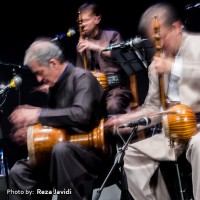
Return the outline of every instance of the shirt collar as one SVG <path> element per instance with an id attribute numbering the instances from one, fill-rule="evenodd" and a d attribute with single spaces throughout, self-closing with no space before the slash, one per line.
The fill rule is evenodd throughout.
<path id="1" fill-rule="evenodd" d="M 68 62 L 64 70 L 58 79 L 56 83 L 58 83 L 63 77 L 65 75 L 67 71 L 70 67 L 70 63 Z"/>

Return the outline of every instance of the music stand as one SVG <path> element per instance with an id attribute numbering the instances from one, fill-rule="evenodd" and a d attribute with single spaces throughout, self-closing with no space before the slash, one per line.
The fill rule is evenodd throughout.
<path id="1" fill-rule="evenodd" d="M 110 62 L 114 61 L 112 62 L 114 62 L 120 65 L 122 69 L 129 78 L 130 76 L 130 88 L 132 91 L 134 98 L 136 98 L 137 106 L 142 104 L 146 96 L 148 89 L 149 84 L 148 73 L 148 67 L 155 52 L 155 49 L 152 43 L 147 39 L 143 39 L 141 43 L 136 46 L 130 48 L 114 49 L 112 51 L 112 61 L 110 59 Z M 133 82 L 136 81 L 136 83 L 131 84 L 131 82 Z M 139 88 L 137 87 L 140 86 Z M 134 104 L 133 107 L 135 106 Z"/>
<path id="2" fill-rule="evenodd" d="M 133 74 L 138 73 L 142 71 L 147 71 L 149 65 L 152 58 L 154 54 L 155 50 L 151 42 L 147 39 L 145 40 L 144 40 L 138 45 L 134 47 L 121 49 L 114 49 L 112 50 L 112 54 L 113 62 L 116 62 L 121 65 L 121 66 L 128 76 L 132 75 Z"/>

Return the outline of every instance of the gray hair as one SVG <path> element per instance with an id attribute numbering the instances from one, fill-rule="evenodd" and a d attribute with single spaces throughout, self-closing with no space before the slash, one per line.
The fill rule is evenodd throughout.
<path id="1" fill-rule="evenodd" d="M 152 25 L 153 19 L 156 15 L 158 18 L 158 20 L 162 20 L 165 26 L 169 26 L 173 24 L 176 21 L 180 20 L 180 18 L 177 11 L 173 6 L 168 3 L 164 2 L 160 2 L 162 3 L 157 3 L 149 7 L 143 14 L 140 19 L 139 25 L 138 28 L 139 32 L 140 32 L 145 35 L 147 34 L 148 27 Z"/>
<path id="2" fill-rule="evenodd" d="M 54 58 L 60 61 L 60 63 L 62 63 L 64 62 L 64 58 L 63 53 L 59 46 L 57 45 L 48 38 L 41 38 L 43 39 L 38 39 L 33 42 L 26 51 L 25 54 L 24 61 L 24 65 L 28 66 L 28 65 L 32 63 L 33 61 L 38 63 L 39 65 L 48 66 L 50 60 Z"/>

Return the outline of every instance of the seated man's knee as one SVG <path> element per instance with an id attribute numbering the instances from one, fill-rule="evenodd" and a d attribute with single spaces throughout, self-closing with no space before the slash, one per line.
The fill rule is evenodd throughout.
<path id="1" fill-rule="evenodd" d="M 106 108 L 108 113 L 112 115 L 117 114 L 121 111 L 120 110 L 118 106 L 114 103 L 110 104 L 112 103 L 109 104 L 108 102 L 107 107 L 108 108 Z"/>
<path id="2" fill-rule="evenodd" d="M 112 115 L 119 114 L 123 114 L 127 113 L 127 112 L 126 108 L 128 108 L 123 106 L 117 101 L 110 101 L 112 102 L 107 102 L 107 106 L 106 107 L 108 114 Z"/>
<path id="3" fill-rule="evenodd" d="M 61 143 L 57 143 L 56 146 L 55 144 L 52 150 L 52 155 L 58 156 L 57 155 L 61 156 L 69 154 L 72 152 L 74 147 L 73 148 L 74 144 L 64 142 L 64 144 L 62 141 Z"/>
<path id="4" fill-rule="evenodd" d="M 16 177 L 20 176 L 21 173 L 19 173 L 23 170 L 22 169 L 21 165 L 17 164 L 16 164 L 10 169 L 9 174 L 9 179 L 11 180 L 15 180 L 16 178 Z"/>

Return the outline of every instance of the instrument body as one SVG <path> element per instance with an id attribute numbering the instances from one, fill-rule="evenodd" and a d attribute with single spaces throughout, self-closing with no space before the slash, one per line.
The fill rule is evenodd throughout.
<path id="1" fill-rule="evenodd" d="M 95 71 L 91 71 L 91 72 L 96 78 L 101 85 L 104 89 L 106 91 L 110 90 L 109 89 L 109 87 L 106 75 L 103 73 Z"/>
<path id="2" fill-rule="evenodd" d="M 190 107 L 187 106 L 182 104 L 178 104 L 173 106 L 168 109 L 168 113 L 163 116 L 163 127 L 167 136 L 173 141 L 180 140 L 185 141 L 189 140 L 192 136 L 196 134 L 197 130 L 197 123 L 196 119 L 195 114 Z"/>
<path id="3" fill-rule="evenodd" d="M 52 150 L 54 145 L 60 142 L 66 142 L 78 144 L 85 146 L 89 148 L 94 149 L 106 155 L 109 153 L 109 148 L 107 144 L 106 143 L 104 133 L 104 119 L 102 119 L 98 127 L 94 128 L 91 132 L 87 133 L 78 134 L 70 135 L 63 129 L 61 129 L 49 126 L 45 126 L 40 124 L 36 124 L 32 126 L 28 127 L 27 134 L 27 139 L 28 153 L 29 159 L 33 166 L 40 166 L 47 162 L 50 159 Z"/>

